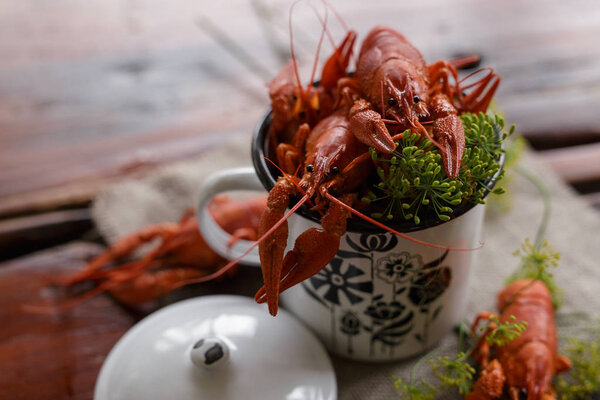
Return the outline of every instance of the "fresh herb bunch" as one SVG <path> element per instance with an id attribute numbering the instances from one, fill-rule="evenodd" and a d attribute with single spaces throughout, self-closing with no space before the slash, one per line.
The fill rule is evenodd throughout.
<path id="1" fill-rule="evenodd" d="M 462 397 L 470 393 L 475 380 L 476 370 L 468 361 L 479 340 L 476 340 L 471 348 L 464 352 L 460 351 L 462 344 L 462 339 L 464 331 L 469 329 L 463 329 L 459 338 L 458 351 L 455 357 L 440 356 L 433 359 L 433 355 L 442 349 L 434 350 L 415 363 L 410 373 L 410 379 L 406 380 L 396 377 L 392 377 L 393 383 L 401 398 L 409 400 L 432 400 L 439 389 L 446 391 L 456 390 Z M 500 322 L 497 317 L 492 315 L 482 330 L 487 332 L 486 340 L 491 344 L 502 346 L 519 337 L 526 328 L 527 324 L 523 321 L 517 321 L 515 317 L 511 315 L 504 323 Z M 424 362 L 428 362 L 432 367 L 433 373 L 439 380 L 439 388 L 422 379 L 417 380 L 415 376 L 417 371 Z"/>
<path id="2" fill-rule="evenodd" d="M 400 378 L 393 376 L 392 378 L 394 387 L 402 394 L 404 399 L 409 400 L 430 400 L 434 399 L 437 389 L 432 385 L 428 383 L 423 379 L 415 382 L 411 381 L 407 382 Z"/>
<path id="3" fill-rule="evenodd" d="M 552 267 L 556 267 L 560 258 L 560 253 L 556 252 L 552 246 L 550 246 L 546 240 L 540 242 L 539 246 L 535 246 L 527 237 L 520 248 L 513 253 L 516 256 L 520 256 L 522 261 L 520 267 L 508 278 L 507 283 L 508 284 L 521 279 L 529 278 L 533 280 L 538 280 L 545 284 L 551 295 L 554 307 L 557 308 L 562 304 L 563 292 L 556 283 L 553 274 L 548 270 Z"/>
<path id="4" fill-rule="evenodd" d="M 570 371 L 563 375 L 559 376 L 556 387 L 561 400 L 590 399 L 592 395 L 600 393 L 600 322 L 599 320 L 592 332 L 590 340 L 586 340 L 575 338 L 569 339 L 569 343 L 565 350 L 565 355 L 569 357 L 572 363 L 572 367 Z"/>
<path id="5" fill-rule="evenodd" d="M 465 148 L 461 169 L 457 178 L 451 179 L 446 176 L 439 150 L 426 138 L 409 130 L 404 132 L 391 156 L 381 156 L 373 149 L 369 150 L 373 159 L 381 164 L 377 169 L 377 174 L 380 180 L 375 186 L 362 200 L 367 203 L 380 206 L 384 211 L 372 213 L 372 217 L 377 218 L 413 220 L 416 225 L 420 224 L 422 215 L 432 215 L 443 221 L 448 221 L 456 208 L 466 202 L 477 204 L 482 203 L 486 191 L 500 168 L 500 157 L 503 152 L 502 143 L 515 130 L 512 125 L 508 133 L 504 130 L 504 120 L 498 115 L 492 116 L 480 113 L 478 114 L 462 114 L 461 119 L 465 133 Z M 494 193 L 502 193 L 503 189 L 497 188 Z M 501 179 L 501 173 L 494 179 Z"/>
<path id="6" fill-rule="evenodd" d="M 443 357 L 439 357 L 435 360 L 429 361 L 431 362 L 434 374 L 441 380 L 441 389 L 446 390 L 456 389 L 461 396 L 465 396 L 471 392 L 476 369 L 467 362 L 468 355 L 465 353 L 459 352 L 454 359 L 447 356 Z"/>

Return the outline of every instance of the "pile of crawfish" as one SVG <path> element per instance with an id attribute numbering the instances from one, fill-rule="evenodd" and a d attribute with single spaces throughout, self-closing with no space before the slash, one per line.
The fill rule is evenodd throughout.
<path id="1" fill-rule="evenodd" d="M 459 79 L 457 69 L 477 61 L 477 57 L 465 57 L 451 61 L 440 60 L 428 66 L 419 51 L 401 34 L 389 27 L 377 26 L 368 33 L 360 48 L 353 75 L 348 72 L 357 35 L 349 30 L 324 65 L 319 84 L 313 84 L 315 72 L 306 86 L 302 86 L 292 45 L 292 59 L 269 85 L 272 113 L 268 136 L 268 147 L 272 161 L 282 173 L 269 194 L 266 210 L 259 223 L 259 247 L 264 285 L 255 295 L 258 302 L 268 302 L 270 314 L 277 314 L 279 293 L 319 272 L 336 254 L 349 217 L 354 214 L 396 234 L 413 240 L 367 217 L 358 211 L 362 207 L 359 200 L 375 170 L 369 147 L 383 155 L 392 153 L 404 130 L 410 129 L 431 141 L 440 151 L 447 176 L 453 178 L 458 175 L 465 146 L 464 130 L 459 115 L 467 113 L 485 112 L 501 80 L 490 68 L 484 68 L 468 76 L 483 72 L 482 77 L 468 84 Z M 321 229 L 311 228 L 298 237 L 292 250 L 284 255 L 288 233 L 286 218 L 305 202 L 321 214 Z M 296 205 L 284 216 L 291 199 L 299 199 Z"/>
<path id="2" fill-rule="evenodd" d="M 198 222 L 193 211 L 187 211 L 178 223 L 169 222 L 147 226 L 120 239 L 105 251 L 93 259 L 81 270 L 60 283 L 67 287 L 76 287 L 85 282 L 92 282 L 97 286 L 93 289 L 85 291 L 70 302 L 63 304 L 63 308 L 69 308 L 88 298 L 107 291 L 114 298 L 125 305 L 137 305 L 154 300 L 182 286 L 192 279 L 204 279 L 209 280 L 216 274 L 220 275 L 219 270 L 229 262 L 211 249 L 199 231 Z M 256 241 L 258 221 L 266 206 L 266 195 L 261 195 L 242 200 L 234 200 L 222 194 L 211 200 L 208 206 L 208 212 L 219 226 L 231 235 L 229 247 L 239 240 Z M 130 257 L 142 246 L 151 244 L 154 240 L 154 247 L 138 259 Z M 230 275 L 235 271 L 229 270 Z"/>

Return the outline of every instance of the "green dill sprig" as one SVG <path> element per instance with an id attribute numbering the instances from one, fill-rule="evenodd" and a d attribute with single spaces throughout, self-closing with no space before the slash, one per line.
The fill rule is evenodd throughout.
<path id="1" fill-rule="evenodd" d="M 471 391 L 476 370 L 467 361 L 468 355 L 465 353 L 459 352 L 454 359 L 447 356 L 438 358 L 430 361 L 435 375 L 441 380 L 441 389 L 448 390 L 456 389 L 461 396 L 466 396 Z"/>
<path id="2" fill-rule="evenodd" d="M 465 132 L 465 147 L 461 169 L 457 178 L 451 179 L 447 177 L 439 150 L 426 138 L 409 130 L 404 132 L 391 156 L 379 155 L 374 149 L 370 150 L 373 160 L 378 163 L 377 175 L 380 180 L 375 186 L 362 200 L 367 203 L 380 206 L 383 210 L 371 214 L 376 218 L 413 220 L 416 225 L 420 224 L 422 215 L 431 215 L 442 221 L 448 221 L 457 207 L 466 202 L 477 204 L 484 202 L 484 197 L 494 179 L 499 180 L 504 173 L 497 174 L 500 168 L 499 158 L 503 152 L 502 143 L 514 130 L 513 125 L 508 132 L 504 131 L 504 120 L 500 117 L 481 114 L 464 114 L 460 116 Z M 503 189 L 497 188 L 494 193 L 502 193 Z"/>
<path id="3" fill-rule="evenodd" d="M 488 325 L 481 328 L 482 332 L 491 329 L 486 335 L 485 339 L 488 344 L 495 346 L 502 347 L 516 339 L 527 329 L 527 321 L 517 321 L 515 316 L 511 315 L 506 321 L 502 322 L 499 319 L 497 315 L 491 315 L 488 319 Z"/>
<path id="4" fill-rule="evenodd" d="M 436 388 L 432 385 L 428 383 L 423 379 L 416 382 L 411 381 L 407 382 L 400 378 L 393 376 L 392 378 L 395 389 L 399 391 L 404 397 L 403 398 L 407 400 L 432 400 L 434 397 L 436 392 Z"/>
<path id="5" fill-rule="evenodd" d="M 434 358 L 435 354 L 443 350 L 443 348 L 435 349 L 417 361 L 410 371 L 410 379 L 406 381 L 393 375 L 392 380 L 395 388 L 404 399 L 413 400 L 428 400 L 433 398 L 438 389 L 449 391 L 454 389 L 462 396 L 466 396 L 472 389 L 476 375 L 476 369 L 467 361 L 476 348 L 477 340 L 467 351 L 461 352 L 464 329 L 461 329 L 459 339 L 458 352 L 454 357 L 438 356 Z M 523 321 L 517 321 L 515 317 L 511 315 L 504 323 L 500 322 L 497 316 L 491 315 L 482 330 L 486 332 L 486 341 L 493 345 L 502 346 L 519 337 L 525 331 L 527 323 Z M 421 378 L 417 380 L 415 376 L 421 365 L 425 362 L 429 363 L 435 376 L 439 379 L 438 388 Z"/>
<path id="6" fill-rule="evenodd" d="M 542 241 L 539 246 L 535 246 L 527 237 L 519 249 L 512 254 L 521 257 L 521 266 L 508 278 L 507 283 L 508 284 L 521 279 L 532 279 L 532 282 L 538 280 L 545 284 L 551 295 L 554 307 L 557 308 L 562 304 L 563 291 L 557 284 L 553 275 L 548 269 L 557 266 L 560 258 L 560 253 L 556 252 L 552 246 L 550 246 L 546 240 Z"/>
<path id="7" fill-rule="evenodd" d="M 600 320 L 592 331 L 591 340 L 586 340 L 575 338 L 569 339 L 569 343 L 565 349 L 565 355 L 568 356 L 572 363 L 572 367 L 569 372 L 558 377 L 556 387 L 560 400 L 590 399 L 595 394 L 600 393 Z"/>

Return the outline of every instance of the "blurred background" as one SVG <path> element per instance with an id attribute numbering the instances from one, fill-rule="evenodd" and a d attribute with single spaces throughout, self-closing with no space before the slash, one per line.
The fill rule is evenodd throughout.
<path id="1" fill-rule="evenodd" d="M 164 220 L 151 201 L 138 208 L 144 198 L 131 196 L 134 179 L 156 177 L 150 182 L 156 194 L 170 191 L 174 203 L 181 188 L 170 186 L 171 177 L 184 175 L 181 170 L 156 176 L 156 170 L 186 161 L 187 172 L 197 159 L 214 166 L 249 163 L 249 143 L 254 126 L 270 105 L 266 85 L 290 58 L 289 0 L 169 0 L 1 0 L 0 5 L 0 261 L 0 368 L 0 391 L 9 390 L 13 398 L 89 399 L 100 365 L 116 340 L 149 310 L 130 309 L 100 295 L 67 315 L 42 316 L 22 313 L 22 303 L 53 298 L 47 282 L 77 270 L 106 248 L 99 220 L 122 224 L 120 234 L 131 231 L 128 218 L 137 213 L 145 224 Z M 402 32 L 423 54 L 428 63 L 474 53 L 482 58 L 481 66 L 491 66 L 503 77 L 493 106 L 530 142 L 542 171 L 553 170 L 566 185 L 553 183 L 557 229 L 551 231 L 563 245 L 566 266 L 572 267 L 586 257 L 590 272 L 598 269 L 590 248 L 597 228 L 589 214 L 600 210 L 600 5 L 597 0 L 459 0 L 379 1 L 329 0 L 347 26 L 359 33 L 359 42 L 376 24 L 386 24 Z M 308 82 L 322 26 L 307 2 L 296 5 L 292 22 L 296 52 L 303 82 Z M 528 204 L 541 213 L 540 195 L 529 184 L 510 218 L 491 224 L 521 240 L 537 223 L 539 217 L 522 205 Z M 174 299 L 205 293 L 253 293 L 260 284 L 259 271 L 240 268 L 238 278 L 230 284 L 217 282 Z M 105 218 L 91 217 L 95 197 L 117 186 L 121 198 L 105 201 Z M 342 23 L 330 12 L 327 25 L 336 43 L 346 34 Z M 519 244 L 512 236 L 498 252 L 500 262 Z M 598 293 L 591 278 L 576 283 L 595 299 Z M 487 294 L 497 290 L 500 280 L 484 279 L 491 286 L 480 289 Z M 322 47 L 321 61 L 332 52 L 328 39 Z M 198 178 L 188 181 L 187 193 L 199 189 Z M 173 218 L 193 203 L 185 197 Z M 313 7 L 322 14 L 322 3 L 312 0 Z M 111 215 L 109 204 L 124 205 Z"/>
<path id="2" fill-rule="evenodd" d="M 250 132 L 269 104 L 265 85 L 289 59 L 289 1 L 257 0 L 204 1 L 108 0 L 4 0 L 0 6 L 0 243 L 5 258 L 72 238 L 91 228 L 87 207 L 99 189 L 126 176 L 138 176 L 154 166 L 195 157 L 218 147 L 237 134 Z M 483 66 L 493 66 L 503 79 L 497 94 L 496 105 L 538 151 L 543 159 L 594 206 L 600 206 L 600 123 L 596 115 L 600 107 L 600 5 L 595 1 L 532 0 L 495 2 L 430 0 L 426 1 L 351 1 L 331 1 L 349 28 L 359 31 L 359 39 L 376 24 L 387 24 L 401 31 L 420 49 L 428 62 L 469 54 L 480 54 Z M 293 15 L 295 42 L 303 80 L 308 80 L 321 27 L 312 9 L 305 4 L 298 4 Z M 330 12 L 328 26 L 336 42 L 345 35 L 341 23 Z M 326 56 L 332 49 L 326 40 L 322 52 Z M 52 226 L 50 238 L 39 228 Z M 319 1 L 313 6 L 323 12 Z"/>

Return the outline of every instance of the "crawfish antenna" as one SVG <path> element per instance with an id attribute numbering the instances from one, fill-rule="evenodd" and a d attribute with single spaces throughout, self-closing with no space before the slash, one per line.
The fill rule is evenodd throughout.
<path id="1" fill-rule="evenodd" d="M 336 18 L 340 23 L 345 31 L 348 32 L 349 30 L 347 25 L 341 16 L 337 11 L 333 5 L 331 4 L 326 0 L 322 0 L 322 2 L 326 7 L 327 8 L 331 9 Z"/>
<path id="2" fill-rule="evenodd" d="M 327 31 L 327 25 L 328 11 L 325 7 L 325 15 L 323 21 L 315 8 L 311 5 L 317 16 L 322 25 L 322 31 L 319 40 L 314 61 L 310 79 L 308 86 L 309 90 L 313 84 L 317 66 L 319 58 L 320 51 L 324 37 L 324 36 Z M 332 41 L 331 37 L 330 38 Z"/>
<path id="3" fill-rule="evenodd" d="M 302 0 L 297 0 L 290 6 L 289 19 L 289 25 L 290 47 L 290 51 L 293 64 L 298 87 L 302 88 L 302 85 L 299 74 L 297 62 L 295 54 L 293 36 L 293 31 L 292 16 L 294 7 Z"/>
<path id="4" fill-rule="evenodd" d="M 469 249 L 463 248 L 453 248 L 445 246 L 433 244 L 431 243 L 419 240 L 397 231 L 363 214 L 351 207 L 347 205 L 327 192 L 326 191 L 325 195 L 330 201 L 334 202 L 339 205 L 361 218 L 387 231 L 410 241 L 426 246 L 440 249 L 444 250 L 461 251 L 470 251 L 477 250 L 483 247 L 483 243 L 478 247 Z"/>

